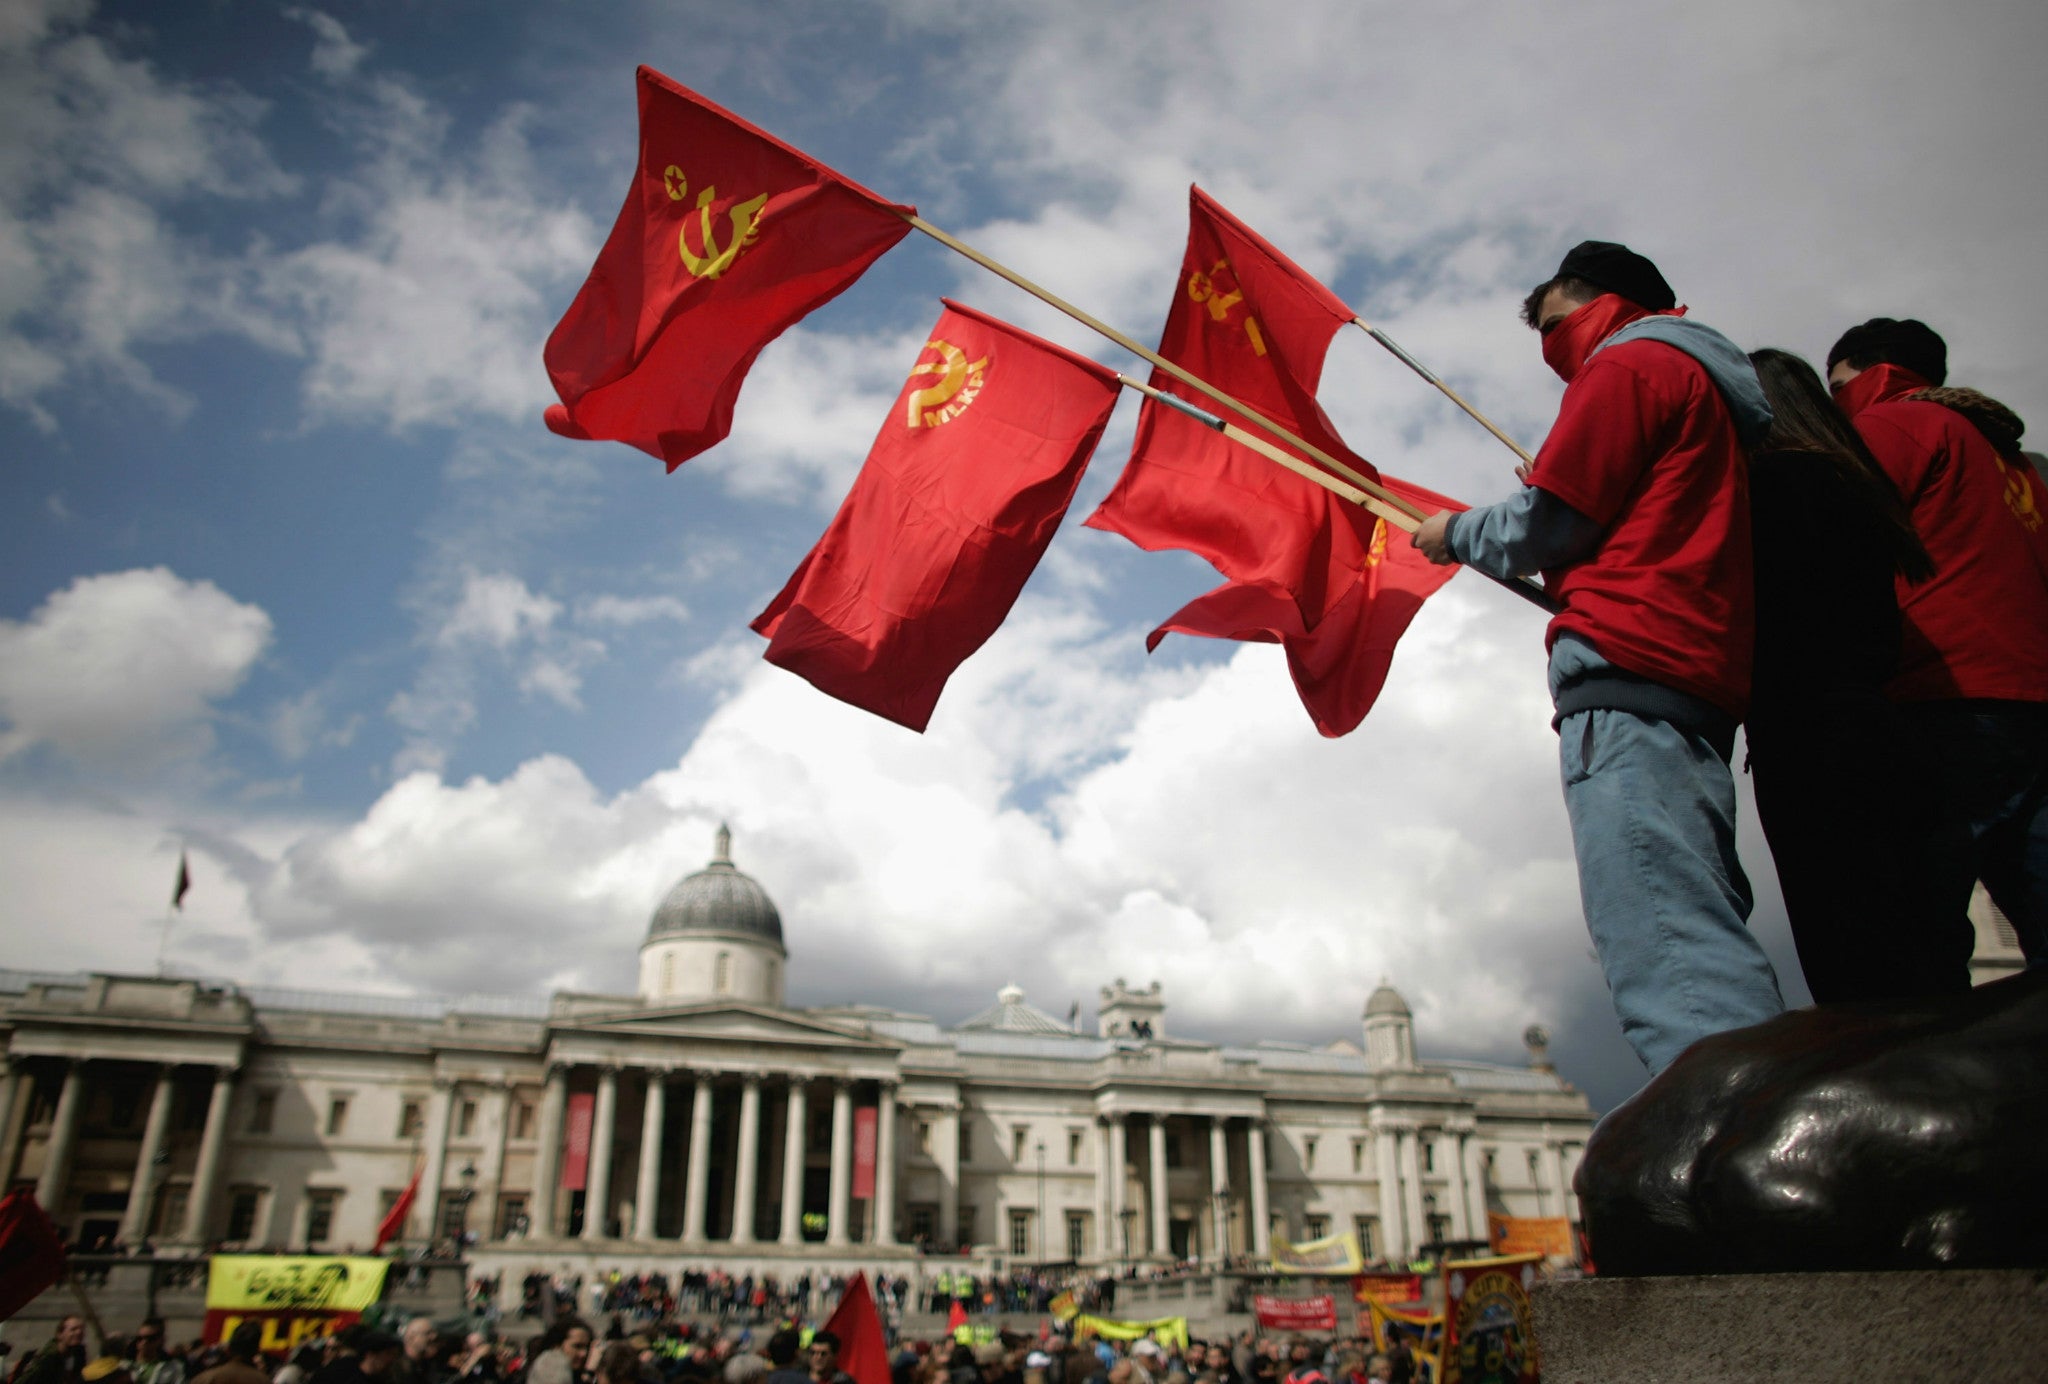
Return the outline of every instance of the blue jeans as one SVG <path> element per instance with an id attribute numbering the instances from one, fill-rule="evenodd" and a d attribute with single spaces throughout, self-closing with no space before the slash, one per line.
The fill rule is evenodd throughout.
<path id="1" fill-rule="evenodd" d="M 1559 725 L 1562 778 L 1578 866 L 1583 910 L 1625 1037 L 1654 1077 L 1700 1037 L 1765 1021 L 1785 1009 L 1771 964 L 1746 924 L 1753 900 L 1735 848 L 1735 791 L 1728 765 L 1703 737 L 1665 722 L 1618 710 L 1596 709 L 1567 715 Z"/>

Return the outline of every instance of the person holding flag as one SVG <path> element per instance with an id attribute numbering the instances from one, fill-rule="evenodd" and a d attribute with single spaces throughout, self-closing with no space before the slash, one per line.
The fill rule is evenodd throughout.
<path id="1" fill-rule="evenodd" d="M 1412 540 L 1433 563 L 1462 563 L 1501 578 L 1543 571 L 1546 591 L 1563 605 L 1546 632 L 1563 782 L 1585 916 L 1626 1038 L 1654 1076 L 1699 1037 L 1768 1020 L 1785 1008 L 1771 963 L 1746 925 L 1753 898 L 1735 850 L 1735 793 L 1728 760 L 1750 696 L 1754 611 L 1750 516 L 1743 445 L 1761 439 L 1772 419 L 1750 360 L 1725 336 L 1689 319 L 1653 262 L 1618 243 L 1583 241 L 1523 303 L 1523 320 L 1541 334 L 1544 359 L 1568 386 L 1556 421 L 1517 495 L 1489 507 L 1431 515 Z"/>

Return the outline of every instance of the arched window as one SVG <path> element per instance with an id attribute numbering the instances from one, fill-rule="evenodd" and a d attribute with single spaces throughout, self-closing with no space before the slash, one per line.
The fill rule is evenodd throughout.
<path id="1" fill-rule="evenodd" d="M 714 991 L 718 994 L 727 994 L 731 989 L 732 955 L 726 951 L 721 951 L 716 954 L 714 973 Z"/>
<path id="2" fill-rule="evenodd" d="M 674 990 L 674 952 L 663 953 L 661 964 L 660 990 L 663 995 L 671 994 Z"/>
<path id="3" fill-rule="evenodd" d="M 766 993 L 765 998 L 773 1000 L 775 996 L 777 962 L 771 960 L 766 962 L 764 972 Z"/>

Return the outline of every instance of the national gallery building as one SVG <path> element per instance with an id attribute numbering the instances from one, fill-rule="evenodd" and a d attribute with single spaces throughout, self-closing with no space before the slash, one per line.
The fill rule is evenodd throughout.
<path id="1" fill-rule="evenodd" d="M 1595 1114 L 1550 1066 L 1535 1028 L 1526 1068 L 1418 1058 L 1408 1004 L 1387 985 L 1362 998 L 1362 1030 L 1323 1044 L 1219 1045 L 1173 1034 L 1161 986 L 1104 985 L 1091 1032 L 1035 1009 L 1013 985 L 986 1011 L 955 1023 L 856 1003 L 799 1009 L 784 1003 L 787 955 L 779 913 L 761 885 L 735 868 L 723 829 L 710 865 L 676 883 L 654 912 L 640 955 L 638 994 L 442 1000 L 246 987 L 125 975 L 0 972 L 0 1186 L 31 1188 L 74 1243 L 362 1251 L 417 1170 L 420 1185 L 402 1238 L 410 1245 L 472 1235 L 471 1260 L 508 1269 L 714 1263 L 732 1270 L 851 1266 L 970 1246 L 976 1261 L 1105 1265 L 1266 1254 L 1275 1234 L 1297 1242 L 1355 1230 L 1370 1256 L 1401 1260 L 1429 1240 L 1485 1238 L 1486 1213 L 1578 1219 L 1570 1183 Z"/>

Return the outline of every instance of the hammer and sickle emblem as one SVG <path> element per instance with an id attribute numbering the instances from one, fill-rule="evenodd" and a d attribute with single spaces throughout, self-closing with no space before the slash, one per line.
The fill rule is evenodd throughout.
<path id="1" fill-rule="evenodd" d="M 2030 533 L 2040 529 L 2045 519 L 2036 503 L 2034 492 L 2025 475 L 2002 458 L 1995 458 L 2005 480 L 2005 499 L 2009 509 L 2024 528 Z"/>
<path id="2" fill-rule="evenodd" d="M 1386 520 L 1382 517 L 1376 517 L 1366 556 L 1367 568 L 1375 568 L 1383 562 L 1386 554 L 1388 537 Z"/>
<path id="3" fill-rule="evenodd" d="M 926 342 L 925 351 L 937 351 L 939 359 L 931 362 L 922 355 L 907 379 L 913 383 L 922 376 L 936 377 L 936 383 L 924 388 L 913 389 L 908 397 L 906 422 L 908 427 L 937 426 L 951 420 L 971 404 L 981 388 L 989 356 L 970 363 L 961 349 L 949 342 L 936 339 Z"/>
<path id="4" fill-rule="evenodd" d="M 1225 292 L 1222 282 L 1223 276 L 1229 276 L 1230 283 L 1235 284 L 1235 276 L 1226 259 L 1219 259 L 1208 273 L 1197 270 L 1190 274 L 1187 286 L 1188 298 L 1206 306 L 1212 320 L 1219 323 L 1227 321 L 1231 309 L 1243 301 L 1244 295 L 1240 287 Z M 1256 355 L 1263 357 L 1268 352 L 1256 317 L 1246 313 L 1245 330 Z"/>
<path id="5" fill-rule="evenodd" d="M 714 204 L 717 200 L 716 186 L 706 186 L 697 194 L 696 203 L 702 254 L 692 250 L 689 237 L 690 221 L 686 215 L 678 235 L 679 258 L 691 274 L 700 279 L 717 279 L 759 235 L 758 216 L 768 198 L 766 193 L 727 208 L 731 234 L 723 248 L 718 244 L 714 222 Z M 664 190 L 671 201 L 684 201 L 688 195 L 688 182 L 680 168 L 672 163 L 664 170 Z"/>

